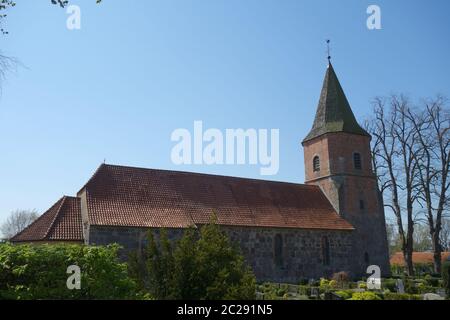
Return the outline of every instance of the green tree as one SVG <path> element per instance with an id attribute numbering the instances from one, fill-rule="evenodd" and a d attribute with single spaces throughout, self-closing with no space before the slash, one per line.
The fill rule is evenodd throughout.
<path id="1" fill-rule="evenodd" d="M 239 254 L 238 250 L 231 245 L 227 236 L 221 232 L 217 224 L 212 223 L 201 228 L 201 237 L 197 243 L 196 258 L 196 265 L 200 279 L 204 281 L 200 283 L 200 290 L 206 299 L 249 299 L 254 298 L 256 281 L 249 267 L 245 265 L 243 256 Z"/>
<path id="2" fill-rule="evenodd" d="M 148 258 L 146 262 L 149 278 L 149 287 L 152 288 L 152 295 L 164 299 L 173 299 L 175 294 L 173 290 L 174 286 L 173 286 L 175 266 L 172 247 L 167 235 L 167 231 L 163 228 L 160 233 L 160 240 L 158 245 L 154 238 L 153 234 L 150 231 L 148 237 L 149 242 L 147 248 L 147 256 Z"/>
<path id="3" fill-rule="evenodd" d="M 389 221 L 386 222 L 387 240 L 388 238 L 389 251 L 390 255 L 401 251 L 402 250 L 402 246 L 400 237 L 396 229 L 396 227 L 395 222 Z"/>
<path id="4" fill-rule="evenodd" d="M 430 228 L 426 225 L 420 224 L 416 224 L 414 232 L 414 251 L 418 251 L 421 252 L 428 251 L 432 250 L 432 240 L 430 236 L 429 229 Z"/>
<path id="5" fill-rule="evenodd" d="M 167 236 L 167 231 L 161 230 L 158 243 L 150 231 L 145 259 L 144 268 L 134 266 L 132 273 L 144 288 L 153 296 L 158 299 L 192 299 L 196 300 L 251 299 L 255 299 L 256 280 L 250 268 L 245 264 L 243 256 L 239 253 L 238 249 L 231 244 L 228 238 L 214 222 L 202 227 L 200 231 L 192 228 L 186 230 L 182 238 L 172 245 Z M 143 270 L 144 274 L 140 274 L 135 270 Z"/>

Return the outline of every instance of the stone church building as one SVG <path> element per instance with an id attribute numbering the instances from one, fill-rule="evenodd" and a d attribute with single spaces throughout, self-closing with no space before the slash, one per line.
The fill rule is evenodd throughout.
<path id="1" fill-rule="evenodd" d="M 152 228 L 157 236 L 161 228 L 167 229 L 170 238 L 178 239 L 189 226 L 199 227 L 208 223 L 214 212 L 218 223 L 231 239 L 238 244 L 244 257 L 253 270 L 258 280 L 297 283 L 300 279 L 319 278 L 341 271 L 347 271 L 354 277 L 364 275 L 368 265 L 379 265 L 383 274 L 389 274 L 389 260 L 383 203 L 371 165 L 370 136 L 357 122 L 330 62 L 327 69 L 313 126 L 310 132 L 302 142 L 306 172 L 306 184 L 298 184 L 184 172 L 128 167 L 102 164 L 75 197 L 63 197 L 31 225 L 10 240 L 14 243 L 38 243 L 61 242 L 100 245 L 119 243 L 126 251 L 141 250 L 145 244 L 147 231 Z"/>

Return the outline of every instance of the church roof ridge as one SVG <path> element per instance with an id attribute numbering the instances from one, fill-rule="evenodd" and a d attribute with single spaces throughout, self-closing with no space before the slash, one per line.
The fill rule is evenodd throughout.
<path id="1" fill-rule="evenodd" d="M 286 181 L 272 180 L 253 178 L 238 176 L 223 175 L 219 174 L 210 173 L 206 173 L 191 171 L 187 171 L 167 169 L 155 168 L 151 168 L 136 166 L 113 164 L 107 163 L 102 163 L 96 170 L 91 177 L 83 186 L 78 192 L 82 191 L 95 178 L 102 168 L 108 167 L 112 168 L 127 169 L 131 169 L 151 171 L 165 173 L 183 174 L 190 175 L 195 175 L 207 177 L 227 178 L 245 181 L 263 182 L 283 184 L 294 185 L 298 187 L 302 187 L 311 189 L 320 188 L 316 185 L 314 185 L 303 183 L 292 182 Z"/>
<path id="2" fill-rule="evenodd" d="M 90 225 L 162 228 L 181 228 L 208 223 L 213 213 L 217 215 L 219 225 L 235 226 L 338 230 L 354 230 L 353 226 L 337 214 L 331 204 L 318 186 L 289 183 L 281 183 L 276 181 L 252 179 L 168 170 L 161 170 L 102 164 L 85 187 Z"/>

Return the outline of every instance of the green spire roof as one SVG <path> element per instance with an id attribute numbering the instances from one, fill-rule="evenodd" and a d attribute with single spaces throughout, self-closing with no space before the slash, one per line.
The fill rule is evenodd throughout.
<path id="1" fill-rule="evenodd" d="M 370 136 L 358 123 L 353 113 L 331 63 L 329 63 L 325 77 L 313 126 L 311 130 L 303 142 L 310 140 L 326 133 L 339 132 L 343 132 L 356 134 Z"/>

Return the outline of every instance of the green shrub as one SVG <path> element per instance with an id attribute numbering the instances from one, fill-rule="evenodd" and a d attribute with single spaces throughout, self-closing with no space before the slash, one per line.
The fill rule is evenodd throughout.
<path id="1" fill-rule="evenodd" d="M 383 279 L 382 282 L 382 287 L 383 289 L 387 289 L 392 292 L 395 292 L 397 288 L 396 281 L 395 279 Z"/>
<path id="2" fill-rule="evenodd" d="M 450 297 L 450 261 L 445 261 L 442 265 L 442 274 L 443 286 L 446 291 L 447 296 Z"/>
<path id="3" fill-rule="evenodd" d="M 329 285 L 331 288 L 337 288 L 338 286 L 338 282 L 335 280 L 330 280 Z"/>
<path id="4" fill-rule="evenodd" d="M 426 282 L 422 282 L 417 285 L 417 292 L 420 294 L 430 293 L 434 293 L 435 291 L 435 289 L 431 286 L 427 285 Z"/>
<path id="5" fill-rule="evenodd" d="M 432 287 L 438 287 L 439 285 L 439 281 L 440 279 L 436 277 L 434 277 L 428 274 L 428 275 L 424 276 L 426 277 L 424 278 L 427 284 L 428 285 Z"/>
<path id="6" fill-rule="evenodd" d="M 264 294 L 264 300 L 280 300 L 285 299 L 284 297 L 286 296 L 287 292 L 282 289 L 283 286 L 281 285 L 270 283 L 264 283 L 262 287 L 262 291 Z"/>
<path id="7" fill-rule="evenodd" d="M 57 245 L 22 245 L 0 244 L 0 299 L 121 299 L 136 298 L 135 283 L 128 277 L 126 264 L 120 263 L 117 257 L 119 247 L 115 245 L 104 247 L 94 247 L 90 246 L 61 244 Z M 69 290 L 66 283 L 71 274 L 67 274 L 67 268 L 72 265 L 77 265 L 81 271 L 81 290 Z"/>
<path id="8" fill-rule="evenodd" d="M 330 283 L 331 283 L 331 281 L 324 278 L 321 278 L 320 281 L 319 289 L 320 293 L 330 292 L 328 291 L 330 291 L 332 287 Z"/>
<path id="9" fill-rule="evenodd" d="M 414 269 L 416 276 L 425 276 L 425 275 L 433 272 L 433 263 L 415 263 L 414 265 Z"/>
<path id="10" fill-rule="evenodd" d="M 391 265 L 391 274 L 394 275 L 402 275 L 404 272 L 405 268 L 401 266 L 397 265 Z"/>
<path id="11" fill-rule="evenodd" d="M 418 290 L 416 286 L 414 281 L 410 278 L 409 277 L 405 277 L 403 278 L 404 288 L 405 292 L 409 294 L 417 294 L 418 292 Z"/>
<path id="12" fill-rule="evenodd" d="M 384 300 L 422 300 L 422 299 L 421 295 L 414 294 L 410 294 L 404 293 L 405 294 L 395 293 L 385 293 L 384 296 Z"/>
<path id="13" fill-rule="evenodd" d="M 309 295 L 310 293 L 310 287 L 306 285 L 300 285 L 298 288 L 298 293 L 301 295 Z"/>
<path id="14" fill-rule="evenodd" d="M 348 290 L 339 290 L 341 291 L 336 291 L 335 294 L 339 295 L 341 297 L 346 300 L 351 299 L 353 294 L 353 292 Z"/>
<path id="15" fill-rule="evenodd" d="M 287 295 L 287 290 L 281 288 L 277 290 L 277 296 L 279 297 L 283 297 L 286 293 Z"/>
<path id="16" fill-rule="evenodd" d="M 324 278 L 321 278 L 320 281 L 320 287 L 328 287 L 329 285 L 329 283 L 330 281 Z"/>
<path id="17" fill-rule="evenodd" d="M 348 300 L 381 300 L 381 298 L 375 293 L 371 291 L 367 291 L 363 292 L 357 292 L 353 293 L 351 299 Z"/>
<path id="18" fill-rule="evenodd" d="M 358 288 L 361 289 L 367 289 L 367 283 L 365 282 L 361 282 L 359 283 L 358 284 Z"/>

